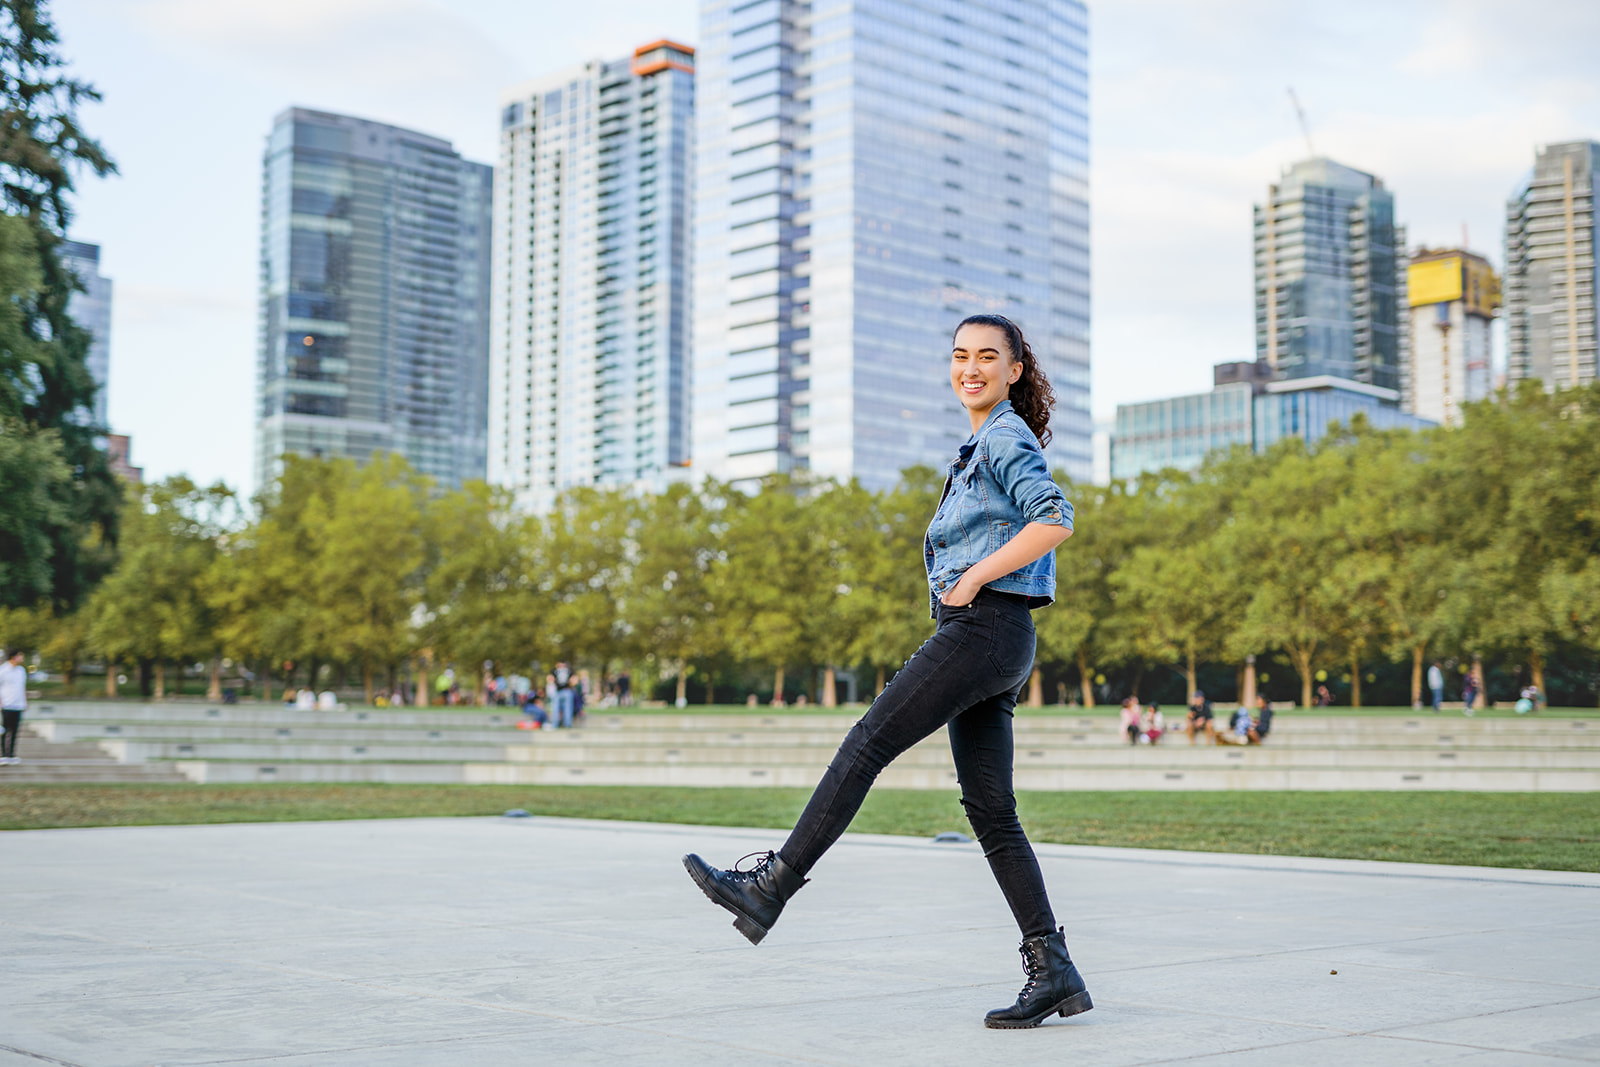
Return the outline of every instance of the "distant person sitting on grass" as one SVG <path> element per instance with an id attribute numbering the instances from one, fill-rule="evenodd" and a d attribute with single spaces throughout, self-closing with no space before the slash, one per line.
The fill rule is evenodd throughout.
<path id="1" fill-rule="evenodd" d="M 1522 689 L 1515 705 L 1515 710 L 1519 715 L 1537 711 L 1543 704 L 1543 696 L 1537 686 L 1530 684 Z"/>
<path id="2" fill-rule="evenodd" d="M 1146 743 L 1153 744 L 1159 743 L 1165 731 L 1165 723 L 1164 716 L 1158 704 L 1152 703 L 1144 712 L 1142 727 L 1143 731 L 1143 739 Z"/>
<path id="3" fill-rule="evenodd" d="M 543 695 L 537 692 L 527 694 L 522 707 L 522 713 L 526 722 L 532 724 L 524 728 L 542 729 L 548 724 L 549 720 L 547 712 L 545 708 Z"/>
<path id="4" fill-rule="evenodd" d="M 1229 728 L 1216 734 L 1216 740 L 1218 744 L 1241 745 L 1248 745 L 1250 741 L 1250 732 L 1252 728 L 1252 720 L 1249 709 L 1242 704 L 1231 716 Z"/>
<path id="5" fill-rule="evenodd" d="M 1258 705 L 1257 712 L 1249 732 L 1249 740 L 1253 743 L 1262 744 L 1270 732 L 1274 713 L 1270 702 L 1263 696 L 1258 696 Z"/>
<path id="6" fill-rule="evenodd" d="M 1191 745 L 1195 744 L 1197 734 L 1203 731 L 1214 744 L 1216 739 L 1213 709 L 1210 702 L 1202 691 L 1196 690 L 1190 702 L 1185 728 Z"/>
<path id="7" fill-rule="evenodd" d="M 1130 695 L 1124 698 L 1121 707 L 1121 719 L 1122 729 L 1130 745 L 1136 744 L 1140 741 L 1141 725 L 1141 714 L 1139 705 L 1135 697 Z"/>

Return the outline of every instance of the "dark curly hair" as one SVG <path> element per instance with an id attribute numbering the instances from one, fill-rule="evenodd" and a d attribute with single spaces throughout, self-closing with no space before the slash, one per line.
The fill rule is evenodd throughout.
<path id="1" fill-rule="evenodd" d="M 1041 447 L 1048 445 L 1053 435 L 1049 428 L 1050 412 L 1056 403 L 1056 396 L 1043 370 L 1018 326 L 1005 316 L 991 314 L 976 314 L 963 319 L 958 325 L 955 332 L 968 325 L 985 325 L 1000 329 L 1006 336 L 1011 361 L 1022 365 L 1023 370 L 1019 380 L 1010 386 L 1009 398 L 1013 408 L 1039 440 Z"/>

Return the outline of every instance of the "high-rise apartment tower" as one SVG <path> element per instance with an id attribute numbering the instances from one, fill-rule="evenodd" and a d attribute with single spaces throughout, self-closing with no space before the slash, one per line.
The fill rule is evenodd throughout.
<path id="1" fill-rule="evenodd" d="M 1600 142 L 1582 141 L 1546 145 L 1538 149 L 1533 170 L 1507 203 L 1505 283 L 1509 380 L 1538 379 L 1548 388 L 1577 385 L 1596 379 L 1597 217 L 1595 209 L 1597 184 L 1600 180 Z"/>
<path id="2" fill-rule="evenodd" d="M 694 49 L 660 40 L 612 62 L 596 61 L 513 88 L 502 97 L 501 144 L 495 203 L 489 465 L 491 480 L 512 487 L 525 506 L 544 511 L 569 487 L 593 485 L 658 486 L 689 463 L 689 334 L 690 171 L 693 149 Z"/>
<path id="3" fill-rule="evenodd" d="M 463 160 L 447 141 L 418 132 L 346 116 L 296 108 L 277 115 L 264 157 L 256 467 L 259 487 L 265 488 L 280 474 L 285 453 L 367 459 L 375 451 L 400 453 L 419 471 L 451 486 L 485 475 L 491 167 Z"/>
<path id="4" fill-rule="evenodd" d="M 1491 323 L 1500 305 L 1500 281 L 1486 258 L 1461 249 L 1423 249 L 1411 256 L 1407 272 L 1409 357 L 1402 386 L 1402 406 L 1413 413 L 1442 425 L 1459 425 L 1462 404 L 1487 397 L 1491 390 Z"/>
<path id="5" fill-rule="evenodd" d="M 1393 197 L 1376 177 L 1321 157 L 1293 164 L 1269 190 L 1266 202 L 1254 208 L 1256 354 L 1282 378 L 1330 376 L 1363 383 L 1399 394 L 1404 347 L 1399 314 L 1404 284 L 1404 229 L 1395 224 Z"/>
<path id="6" fill-rule="evenodd" d="M 112 302 L 112 281 L 99 273 L 100 246 L 66 239 L 60 246 L 60 256 L 65 265 L 76 274 L 85 290 L 72 294 L 68 308 L 69 314 L 78 325 L 90 333 L 91 339 L 86 364 L 97 387 L 91 415 L 95 426 L 106 427 L 109 372 L 109 348 Z"/>
<path id="7" fill-rule="evenodd" d="M 885 487 L 908 465 L 947 463 L 970 430 L 947 381 L 951 332 L 962 317 L 979 311 L 1008 315 L 1024 329 L 1059 395 L 1047 461 L 1086 481 L 1092 473 L 1090 401 L 1087 8 L 1076 0 L 702 0 L 698 68 L 694 315 L 694 468 L 703 474 L 744 482 L 775 472 L 803 470 Z"/>

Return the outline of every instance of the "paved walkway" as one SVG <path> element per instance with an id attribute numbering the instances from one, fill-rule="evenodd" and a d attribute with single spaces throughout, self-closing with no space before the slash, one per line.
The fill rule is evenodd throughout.
<path id="1" fill-rule="evenodd" d="M 1043 846 L 1044 869 L 1097 1009 L 1032 1031 L 985 1031 L 981 1013 L 1011 1001 L 1022 979 L 1014 928 L 975 846 L 849 835 L 824 861 L 764 945 L 751 948 L 686 878 L 677 859 L 690 848 L 723 862 L 781 839 L 760 831 L 540 819 L 430 820 L 18 832 L 0 835 L 0 1066 L 245 1063 L 298 1065 L 744 1064 L 1483 1064 L 1600 1062 L 1600 875 Z"/>

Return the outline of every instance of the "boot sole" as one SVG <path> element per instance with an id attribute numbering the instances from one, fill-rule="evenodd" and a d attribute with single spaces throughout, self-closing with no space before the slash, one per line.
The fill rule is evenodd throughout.
<path id="1" fill-rule="evenodd" d="M 1003 1029 L 1014 1029 L 1035 1028 L 1051 1015 L 1059 1013 L 1064 1018 L 1091 1010 L 1093 1006 L 1087 989 L 1033 1016 L 1020 1019 L 998 1019 L 986 1016 L 985 1023 L 986 1028 Z"/>
<path id="2" fill-rule="evenodd" d="M 733 923 L 734 928 L 754 945 L 758 945 L 770 931 L 716 894 L 707 880 L 690 863 L 687 854 L 682 861 L 686 871 L 705 896 L 712 902 L 735 916 Z"/>

